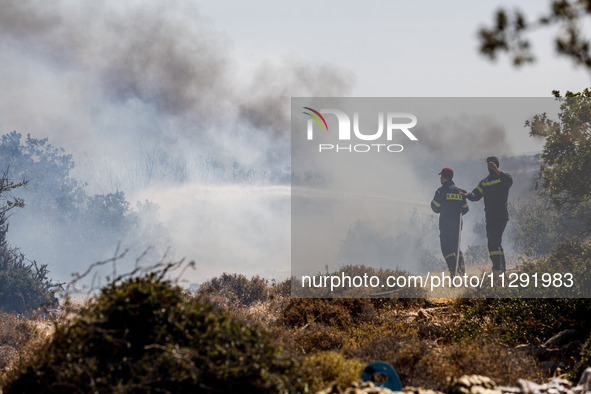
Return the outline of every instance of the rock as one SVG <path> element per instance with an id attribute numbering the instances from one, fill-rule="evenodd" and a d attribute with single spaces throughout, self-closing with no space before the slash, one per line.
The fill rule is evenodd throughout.
<path id="1" fill-rule="evenodd" d="M 499 390 L 504 394 L 519 394 L 521 393 L 521 389 L 517 387 L 511 387 L 503 386 L 499 386 L 498 389 Z"/>
<path id="2" fill-rule="evenodd" d="M 403 388 L 403 393 L 408 394 L 443 394 L 442 392 L 438 391 L 432 390 L 416 387 L 409 386 Z"/>
<path id="3" fill-rule="evenodd" d="M 489 377 L 478 375 L 465 375 L 457 379 L 453 379 L 447 391 L 448 394 L 501 394 L 501 391 L 497 389 L 496 383 Z"/>
<path id="4" fill-rule="evenodd" d="M 573 394 L 572 389 L 571 391 L 572 386 L 571 382 L 564 379 L 556 378 L 544 385 L 542 385 L 545 389 L 545 393 L 552 394 Z"/>
<path id="5" fill-rule="evenodd" d="M 367 382 L 359 381 L 351 384 L 351 386 L 347 388 L 343 389 L 339 389 L 338 385 L 335 383 L 326 389 L 317 392 L 317 394 L 391 394 L 396 393 L 387 388 L 376 386 L 373 382 L 369 381 Z"/>
<path id="6" fill-rule="evenodd" d="M 591 368 L 587 368 L 583 373 L 577 386 L 573 388 L 573 384 L 567 380 L 559 378 L 555 378 L 550 382 L 543 384 L 538 384 L 534 382 L 523 379 L 519 379 L 517 383 L 519 387 L 512 387 L 496 386 L 495 382 L 489 377 L 477 375 L 465 375 L 456 379 L 454 378 L 448 387 L 447 394 L 591 394 Z M 382 387 L 378 387 L 372 382 L 355 382 L 348 388 L 344 390 L 339 390 L 336 384 L 322 391 L 317 394 L 389 394 L 398 393 Z M 442 392 L 409 386 L 403 388 L 402 393 L 409 394 L 443 394 Z"/>
<path id="7" fill-rule="evenodd" d="M 580 379 L 578 385 L 572 390 L 575 392 L 579 394 L 587 394 L 591 393 L 591 368 L 587 368 L 583 373 Z"/>
<path id="8" fill-rule="evenodd" d="M 530 381 L 523 379 L 519 379 L 517 383 L 521 393 L 526 394 L 534 393 L 538 391 L 541 387 L 541 385 L 539 385 L 531 381 Z"/>
<path id="9" fill-rule="evenodd" d="M 323 390 L 315 392 L 317 393 L 315 394 L 338 394 L 342 392 L 338 387 L 337 383 L 333 383 L 331 386 Z"/>
<path id="10" fill-rule="evenodd" d="M 318 392 L 315 394 L 394 394 L 394 393 L 398 394 L 402 393 L 409 394 L 445 394 L 439 391 L 409 386 L 403 388 L 402 392 L 396 392 L 384 387 L 376 386 L 373 382 L 369 381 L 367 382 L 359 381 L 351 384 L 351 386 L 345 389 L 339 389 L 336 383 L 324 390 Z"/>
<path id="11" fill-rule="evenodd" d="M 518 384 L 521 394 L 574 394 L 572 390 L 571 391 L 572 384 L 570 381 L 558 378 L 556 378 L 548 383 L 541 385 L 527 380 L 521 379 L 518 380 Z"/>
<path id="12" fill-rule="evenodd" d="M 568 329 L 560 332 L 549 339 L 543 345 L 548 348 L 558 348 L 569 343 L 580 339 L 580 335 L 577 330 L 573 329 Z"/>

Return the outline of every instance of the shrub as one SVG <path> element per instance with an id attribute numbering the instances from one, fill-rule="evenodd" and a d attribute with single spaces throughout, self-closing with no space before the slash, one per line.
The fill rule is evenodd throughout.
<path id="1" fill-rule="evenodd" d="M 514 384 L 518 378 L 533 379 L 539 378 L 540 374 L 533 356 L 516 352 L 509 347 L 493 342 L 488 339 L 468 340 L 448 345 L 440 345 L 433 341 L 422 340 L 410 330 L 405 333 L 392 331 L 389 335 L 383 336 L 364 346 L 345 353 L 366 363 L 378 360 L 390 363 L 397 373 L 405 386 L 412 386 L 444 391 L 448 384 L 448 377 L 457 377 L 467 374 L 481 374 L 492 377 L 500 384 Z"/>
<path id="2" fill-rule="evenodd" d="M 434 379 L 429 366 L 432 359 L 438 355 L 434 343 L 420 340 L 417 336 L 416 332 L 410 330 L 401 332 L 391 331 L 389 334 L 376 338 L 371 342 L 357 349 L 351 350 L 346 354 L 368 363 L 378 360 L 391 364 L 399 376 L 404 385 L 408 385 L 432 388 L 441 389 L 441 384 Z"/>
<path id="3" fill-rule="evenodd" d="M 442 355 L 433 354 L 429 361 L 429 369 L 435 378 L 443 387 L 449 377 L 459 377 L 463 375 L 482 375 L 490 377 L 499 385 L 516 385 L 518 379 L 529 379 L 539 381 L 542 375 L 534 356 L 520 352 L 516 352 L 511 348 L 501 344 L 482 340 L 474 340 L 452 345 L 446 348 Z"/>
<path id="4" fill-rule="evenodd" d="M 263 330 L 230 319 L 226 314 L 214 311 L 212 306 L 198 298 L 186 299 L 181 289 L 151 273 L 139 278 L 130 278 L 121 283 L 113 283 L 102 289 L 100 295 L 87 306 L 82 308 L 70 323 L 57 324 L 52 340 L 38 350 L 34 356 L 8 377 L 4 389 L 4 393 L 26 393 L 46 391 L 69 392 L 74 389 L 83 392 L 149 392 L 240 391 L 277 392 L 286 388 L 285 378 L 292 368 L 292 364 L 278 357 L 280 353 Z"/>
<path id="5" fill-rule="evenodd" d="M 410 274 L 402 270 L 378 268 L 362 265 L 343 265 L 337 270 L 333 272 L 326 271 L 324 274 L 320 273 L 310 275 L 306 275 L 296 278 L 292 278 L 292 289 L 291 293 L 292 297 L 309 298 L 359 298 L 372 297 L 376 294 L 390 290 L 395 290 L 395 296 L 398 298 L 424 298 L 428 295 L 426 290 L 419 285 L 413 287 L 414 281 L 410 281 L 407 286 L 395 289 L 394 287 L 385 287 L 388 281 L 388 277 L 403 277 L 408 278 Z M 331 288 L 331 277 L 346 278 L 338 285 L 335 281 L 335 287 Z"/>
<path id="6" fill-rule="evenodd" d="M 339 327 L 347 327 L 353 323 L 358 323 L 375 319 L 376 312 L 371 300 L 367 299 L 291 299 L 288 303 L 283 312 L 282 323 L 291 327 L 301 327 L 314 322 Z"/>
<path id="7" fill-rule="evenodd" d="M 256 275 L 250 279 L 241 274 L 227 274 L 225 273 L 220 276 L 212 279 L 202 284 L 199 288 L 199 294 L 205 295 L 215 293 L 225 297 L 229 302 L 242 305 L 247 306 L 259 301 L 265 301 L 269 294 L 269 289 L 267 280 Z"/>
<path id="8" fill-rule="evenodd" d="M 361 373 L 365 365 L 359 359 L 347 359 L 340 353 L 332 351 L 313 353 L 303 359 L 300 371 L 305 374 L 306 379 L 309 383 L 309 389 L 314 392 L 324 389 L 332 383 L 336 383 L 339 388 L 343 389 L 347 387 L 352 383 L 360 379 Z"/>
<path id="9" fill-rule="evenodd" d="M 507 299 L 464 299 L 456 301 L 456 306 L 463 315 L 463 319 L 455 325 L 449 327 L 447 333 L 448 338 L 457 341 L 467 338 L 475 338 L 483 335 L 498 339 L 507 344 L 514 345 L 522 343 L 530 343 L 548 339 L 553 335 L 566 328 L 577 328 L 587 333 L 591 327 L 591 317 L 588 312 L 591 305 L 590 299 Z"/>
<path id="10" fill-rule="evenodd" d="M 557 244 L 574 235 L 574 231 L 562 223 L 564 218 L 561 216 L 561 212 L 542 196 L 533 195 L 519 201 L 509 206 L 510 211 L 511 223 L 508 230 L 509 236 L 513 243 L 516 252 L 521 254 L 548 255 Z"/>
<path id="11" fill-rule="evenodd" d="M 585 242 L 573 241 L 567 241 L 559 244 L 554 248 L 549 256 L 541 259 L 531 261 L 523 265 L 523 271 L 530 274 L 538 273 L 539 276 L 544 273 L 559 273 L 563 275 L 567 273 L 572 274 L 572 286 L 567 288 L 554 286 L 554 285 L 540 289 L 531 289 L 539 295 L 541 294 L 546 297 L 576 297 L 587 298 L 591 297 L 591 255 L 591 239 Z"/>
<path id="12" fill-rule="evenodd" d="M 87 192 L 85 183 L 72 178 L 71 172 L 75 167 L 74 157 L 62 148 L 51 145 L 47 138 L 39 139 L 13 132 L 0 136 L 0 163 L 9 167 L 9 176 L 18 179 L 27 179 L 29 187 L 18 191 L 27 203 L 27 209 L 12 221 L 12 226 L 19 234 L 21 246 L 42 253 L 45 262 L 54 267 L 75 266 L 81 262 L 109 258 L 117 244 L 131 247 L 139 254 L 149 246 L 159 249 L 165 249 L 167 235 L 166 230 L 157 220 L 157 205 L 147 202 L 143 204 L 138 203 L 137 210 L 133 210 L 122 191 L 92 195 Z M 113 185 L 107 188 L 113 189 L 118 188 Z M 62 272 L 64 277 L 69 272 Z M 93 185 L 101 189 L 101 185 Z"/>
<path id="13" fill-rule="evenodd" d="M 346 343 L 347 338 L 345 332 L 326 325 L 314 323 L 304 329 L 300 329 L 294 333 L 295 346 L 298 353 L 304 354 L 308 354 L 319 351 L 340 350 Z"/>
<path id="14" fill-rule="evenodd" d="M 273 281 L 272 283 L 271 292 L 271 296 L 277 296 L 286 298 L 291 296 L 291 292 L 293 278 L 289 278 L 278 282 Z"/>
<path id="15" fill-rule="evenodd" d="M 28 264 L 24 263 L 24 257 L 20 254 L 7 264 L 4 269 L 0 268 L 0 309 L 5 312 L 30 315 L 36 309 L 41 306 L 57 306 L 57 300 L 53 295 L 51 289 L 52 285 L 46 278 L 45 266 L 38 267 L 35 262 Z"/>
<path id="16" fill-rule="evenodd" d="M 25 202 L 21 199 L 7 197 L 11 190 L 25 185 L 27 182 L 15 183 L 8 179 L 6 172 L 0 178 L 0 196 L 6 199 L 5 205 L 0 206 L 0 310 L 22 314 L 29 314 L 34 310 L 43 305 L 54 307 L 57 303 L 52 291 L 53 285 L 48 278 L 47 265 L 38 266 L 35 261 L 28 262 L 18 249 L 10 246 L 7 240 L 8 224 L 8 212 L 15 207 L 23 207 Z"/>
<path id="17" fill-rule="evenodd" d="M 343 347 L 348 350 L 361 349 L 366 348 L 380 342 L 381 339 L 393 336 L 399 341 L 403 341 L 408 338 L 416 338 L 420 335 L 416 326 L 418 322 L 414 321 L 412 322 L 386 320 L 378 323 L 364 323 L 352 325 L 345 329 L 346 335 L 346 345 Z"/>

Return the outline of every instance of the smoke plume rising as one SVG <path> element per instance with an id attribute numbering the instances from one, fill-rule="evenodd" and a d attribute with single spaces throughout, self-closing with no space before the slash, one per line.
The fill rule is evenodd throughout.
<path id="1" fill-rule="evenodd" d="M 146 214 L 143 225 L 147 243 L 170 247 L 172 256 L 197 260 L 198 271 L 188 280 L 198 280 L 227 271 L 285 277 L 289 269 L 290 224 L 289 219 L 290 141 L 290 97 L 321 96 L 347 96 L 354 80 L 350 73 L 333 65 L 318 65 L 298 59 L 270 59 L 251 72 L 244 72 L 243 60 L 234 55 L 231 39 L 215 29 L 215 24 L 200 13 L 197 8 L 184 1 L 159 2 L 149 1 L 82 3 L 64 0 L 50 3 L 30 0 L 15 2 L 0 0 L 0 47 L 4 60 L 0 65 L 0 122 L 2 134 L 15 130 L 38 139 L 48 137 L 50 143 L 72 154 L 76 165 L 70 175 L 85 183 L 88 195 L 123 191 L 133 210 L 140 212 L 135 202 L 150 201 L 159 205 L 158 213 Z M 508 129 L 494 122 L 483 123 L 470 117 L 466 122 L 444 125 L 430 124 L 420 135 L 420 147 L 413 151 L 414 163 L 378 161 L 382 171 L 374 175 L 388 181 L 383 188 L 366 192 L 386 197 L 403 189 L 403 198 L 414 201 L 429 201 L 436 186 L 439 167 L 454 165 L 467 159 L 473 162 L 489 154 L 508 155 L 512 152 L 507 141 Z M 84 244 L 77 250 L 68 250 L 58 234 L 76 234 L 76 230 L 59 230 L 60 222 L 27 216 L 27 208 L 11 217 L 10 240 L 30 258 L 49 264 L 49 270 L 65 278 L 70 271 L 82 271 L 92 260 L 80 258 Z M 111 239 L 96 247 L 96 260 L 112 255 L 116 243 Z M 470 165 L 470 178 L 463 178 L 471 185 L 482 176 L 480 169 Z M 383 209 L 408 214 L 407 208 L 391 209 L 393 203 Z M 345 188 L 349 174 L 336 181 Z M 54 245 L 51 253 L 39 245 Z M 411 231 L 394 227 L 393 231 Z"/>
<path id="2" fill-rule="evenodd" d="M 195 274 L 195 280 L 225 271 L 286 276 L 289 269 L 289 193 L 278 194 L 267 184 L 284 185 L 289 181 L 289 96 L 342 95 L 348 92 L 352 79 L 348 73 L 330 65 L 314 65 L 291 59 L 270 59 L 248 76 L 242 72 L 241 60 L 233 56 L 232 42 L 192 5 L 186 2 L 99 2 L 90 4 L 65 1 L 50 3 L 26 0 L 21 2 L 1 1 L 0 26 L 0 49 L 5 60 L 0 66 L 0 83 L 3 87 L 0 103 L 0 122 L 4 134 L 13 130 L 36 138 L 49 137 L 49 143 L 60 146 L 73 155 L 76 165 L 70 174 L 88 185 L 84 188 L 90 194 L 123 191 L 133 210 L 136 202 L 148 200 L 159 205 L 159 219 L 168 233 L 173 256 L 199 260 L 203 269 Z M 42 218 L 28 217 L 26 209 L 12 217 L 11 241 L 31 258 L 49 264 L 49 269 L 64 278 L 69 270 L 82 271 L 91 261 L 79 261 L 74 251 L 60 247 L 59 231 L 47 231 Z M 105 244 L 100 258 L 113 253 L 115 244 Z M 46 234 L 47 242 L 41 243 L 26 230 L 33 226 L 37 237 Z M 55 244 L 55 252 L 47 253 L 39 244 Z"/>

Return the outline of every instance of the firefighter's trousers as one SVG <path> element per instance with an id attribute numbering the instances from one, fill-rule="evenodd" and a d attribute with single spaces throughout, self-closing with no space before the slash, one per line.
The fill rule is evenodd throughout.
<path id="1" fill-rule="evenodd" d="M 441 249 L 451 275 L 454 273 L 454 268 L 456 265 L 458 246 L 458 226 L 457 226 L 449 231 L 440 230 L 440 237 Z M 465 272 L 463 255 L 460 250 L 459 257 L 458 266 L 456 270 L 456 274 L 463 275 Z"/>
<path id="2" fill-rule="evenodd" d="M 486 228 L 487 234 L 489 255 L 493 265 L 492 269 L 495 271 L 505 272 L 506 266 L 504 251 L 501 244 L 502 242 L 502 236 L 508 221 L 504 218 L 500 219 L 495 219 L 491 220 L 487 219 L 486 224 Z"/>

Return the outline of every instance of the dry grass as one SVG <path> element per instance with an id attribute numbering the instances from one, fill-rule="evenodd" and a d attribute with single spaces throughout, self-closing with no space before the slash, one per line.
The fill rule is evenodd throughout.
<path id="1" fill-rule="evenodd" d="M 249 307 L 234 308 L 232 314 L 258 322 L 274 332 L 288 356 L 303 362 L 316 355 L 323 355 L 324 364 L 343 359 L 366 363 L 380 360 L 392 364 L 400 376 L 403 384 L 441 390 L 446 388 L 450 378 L 468 374 L 479 374 L 491 377 L 500 385 L 513 385 L 520 377 L 540 382 L 546 377 L 533 356 L 516 351 L 512 348 L 490 337 L 455 340 L 450 334 L 463 318 L 452 299 L 420 300 L 352 299 L 292 299 L 278 304 L 276 299 L 254 304 Z M 314 378 L 320 381 L 329 381 L 329 376 Z M 331 370 L 325 365 L 322 370 Z"/>
<path id="2" fill-rule="evenodd" d="M 62 324 L 66 321 L 74 317 L 80 309 L 91 300 L 87 298 L 85 299 L 70 299 L 67 303 L 63 304 L 58 308 L 50 311 L 40 310 L 35 313 L 30 317 L 0 311 L 0 379 L 8 371 L 16 366 L 18 362 L 23 361 L 35 353 L 36 350 L 50 339 L 54 333 L 56 324 Z"/>
<path id="3" fill-rule="evenodd" d="M 449 334 L 463 318 L 453 299 L 445 298 L 429 300 L 351 299 L 290 299 L 276 295 L 245 306 L 213 292 L 207 296 L 220 307 L 239 318 L 262 326 L 271 331 L 288 356 L 310 366 L 310 360 L 322 363 L 322 368 L 318 368 L 313 385 L 317 389 L 319 382 L 329 382 L 338 365 L 347 360 L 357 363 L 368 363 L 380 360 L 392 364 L 400 376 L 404 385 L 417 386 L 444 391 L 450 378 L 468 374 L 479 374 L 491 377 L 499 384 L 510 385 L 520 378 L 541 381 L 544 377 L 535 359 L 491 338 L 455 340 Z"/>
<path id="4" fill-rule="evenodd" d="M 376 311 L 374 318 L 366 321 L 349 324 L 342 323 L 352 321 L 350 316 L 332 317 L 324 322 L 316 321 L 302 327 L 292 328 L 290 332 L 293 338 L 291 345 L 293 354 L 310 355 L 322 351 L 340 352 L 348 359 L 359 360 L 366 364 L 377 360 L 390 363 L 398 373 L 404 385 L 443 390 L 447 387 L 449 378 L 469 374 L 479 374 L 491 377 L 499 384 L 508 385 L 514 384 L 519 378 L 541 381 L 544 377 L 535 359 L 530 355 L 514 351 L 511 347 L 486 339 L 479 340 L 471 339 L 460 342 L 451 342 L 448 336 L 448 330 L 462 317 L 451 308 L 446 306 L 437 306 L 429 308 L 411 307 L 407 309 L 386 308 Z M 332 311 L 346 308 L 334 299 Z"/>
<path id="5" fill-rule="evenodd" d="M 12 368 L 14 364 L 18 361 L 20 357 L 26 357 L 29 352 L 34 350 L 39 344 L 49 338 L 53 332 L 53 327 L 48 318 L 44 317 L 30 319 L 19 315 L 0 312 L 0 374 L 2 375 Z"/>

